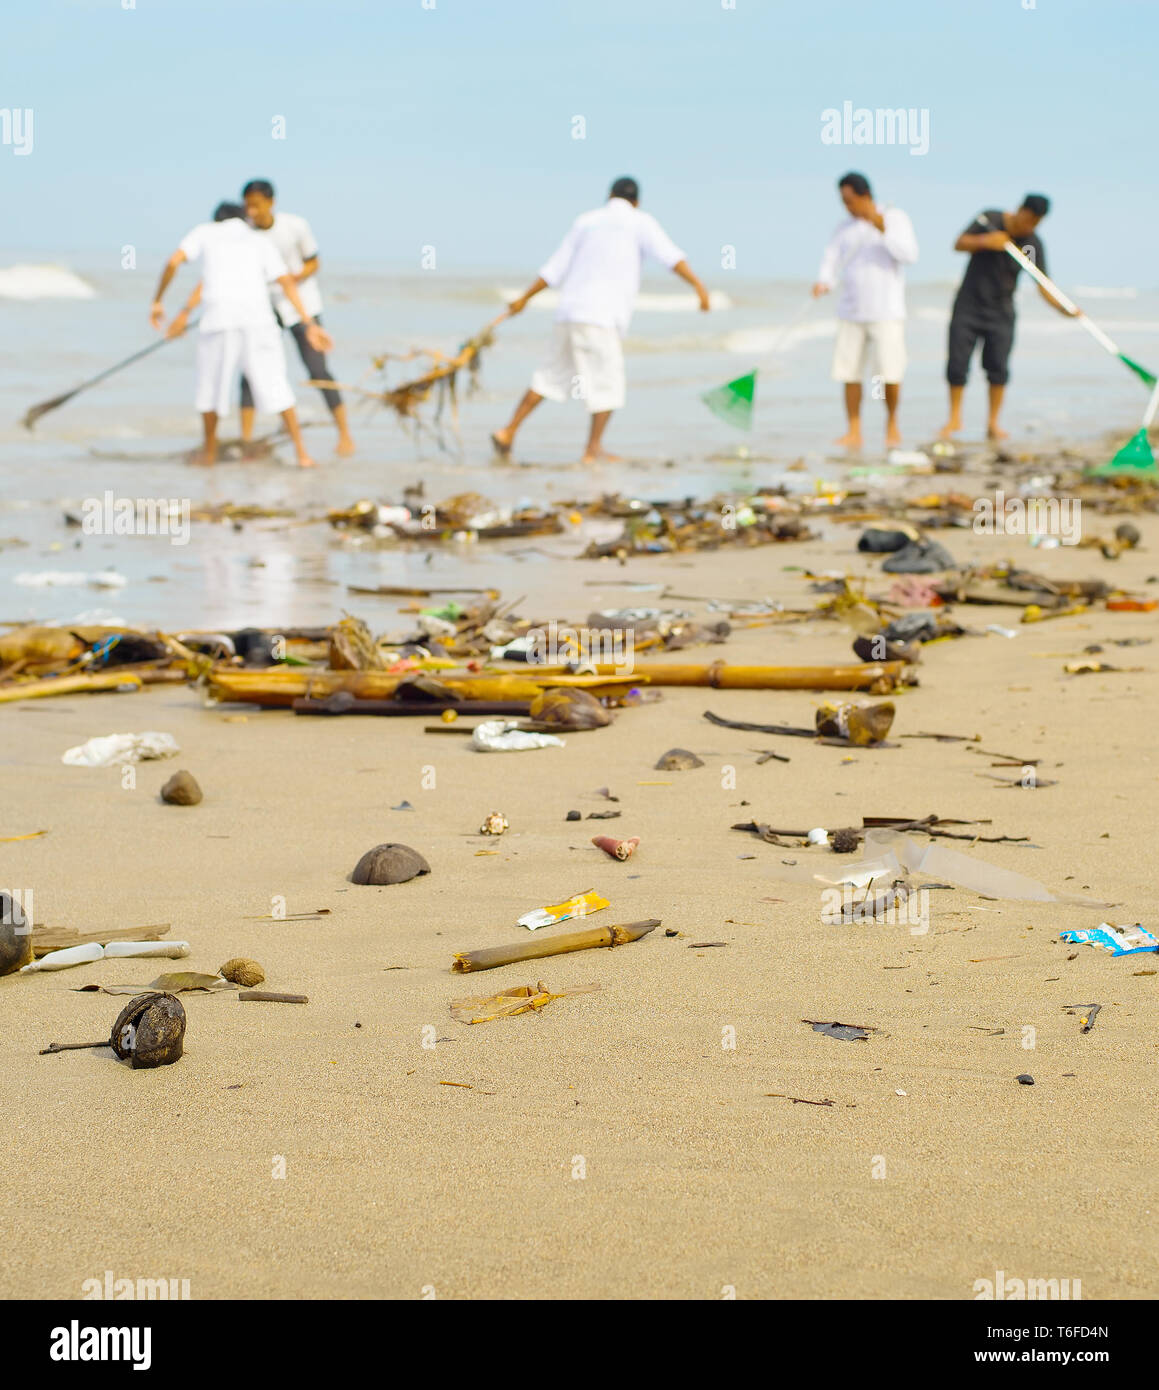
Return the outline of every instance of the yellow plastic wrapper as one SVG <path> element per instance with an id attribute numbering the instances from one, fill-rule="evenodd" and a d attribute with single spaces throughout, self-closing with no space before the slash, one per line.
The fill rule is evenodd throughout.
<path id="1" fill-rule="evenodd" d="M 450 1007 L 452 1019 L 468 1024 L 475 1024 L 513 1016 L 541 1009 L 554 1000 L 576 994 L 596 991 L 602 987 L 597 983 L 577 987 L 559 992 L 551 992 L 543 981 L 515 987 L 491 996 L 474 996 L 451 1001 Z"/>

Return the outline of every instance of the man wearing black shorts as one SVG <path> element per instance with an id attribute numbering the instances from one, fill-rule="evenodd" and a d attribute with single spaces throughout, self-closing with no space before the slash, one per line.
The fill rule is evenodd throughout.
<path id="1" fill-rule="evenodd" d="M 1011 241 L 1046 275 L 1045 250 L 1034 230 L 1050 208 L 1047 197 L 1029 193 L 1016 213 L 988 210 L 979 216 L 956 241 L 954 250 L 970 253 L 970 261 L 954 302 L 949 331 L 947 371 L 951 414 L 939 437 L 947 440 L 962 429 L 961 408 L 970 360 L 980 340 L 982 345 L 981 362 L 989 383 L 988 439 L 999 440 L 1007 436 L 998 423 L 1008 376 L 1008 361 L 1014 338 L 1015 316 L 1013 296 L 1021 266 L 1003 249 Z M 1040 286 L 1042 297 L 1062 314 L 1070 313 Z"/>

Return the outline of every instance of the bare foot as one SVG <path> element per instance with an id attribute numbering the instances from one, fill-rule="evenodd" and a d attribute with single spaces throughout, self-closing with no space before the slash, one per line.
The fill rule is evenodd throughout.
<path id="1" fill-rule="evenodd" d="M 895 426 L 887 428 L 885 439 L 885 444 L 887 448 L 892 448 L 900 446 L 902 442 L 902 436 L 899 429 Z"/>
<path id="2" fill-rule="evenodd" d="M 317 466 L 314 460 L 308 455 L 304 453 L 298 456 L 297 462 L 299 467 L 304 468 L 312 468 Z"/>
<path id="3" fill-rule="evenodd" d="M 617 463 L 622 462 L 622 457 L 600 450 L 595 453 L 585 452 L 580 461 L 582 465 L 589 465 L 597 463 Z"/>
<path id="4" fill-rule="evenodd" d="M 186 457 L 186 462 L 191 465 L 200 466 L 211 466 L 215 463 L 215 459 L 212 455 L 208 454 L 204 448 L 190 450 Z"/>
<path id="5" fill-rule="evenodd" d="M 988 439 L 994 441 L 1004 440 L 1008 438 L 1008 432 L 1002 429 L 995 423 L 991 423 L 988 427 L 987 434 Z"/>
<path id="6" fill-rule="evenodd" d="M 336 454 L 341 457 L 347 457 L 353 455 L 356 451 L 356 447 L 352 437 L 348 434 L 340 435 L 336 448 Z"/>
<path id="7" fill-rule="evenodd" d="M 507 429 L 499 429 L 491 434 L 490 438 L 496 453 L 505 458 L 510 455 L 514 437 L 512 432 Z"/>
<path id="8" fill-rule="evenodd" d="M 863 446 L 863 441 L 860 430 L 851 430 L 834 441 L 835 445 L 849 449 L 859 449 Z"/>
<path id="9" fill-rule="evenodd" d="M 963 427 L 961 421 L 952 418 L 942 429 L 939 433 L 938 438 L 942 440 L 950 440 L 956 434 L 960 433 Z"/>

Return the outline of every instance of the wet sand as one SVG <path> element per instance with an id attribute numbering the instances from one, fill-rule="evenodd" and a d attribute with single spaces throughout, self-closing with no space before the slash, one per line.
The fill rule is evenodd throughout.
<path id="1" fill-rule="evenodd" d="M 80 1297 L 85 1278 L 189 1278 L 192 1297 L 721 1298 L 969 1299 L 982 1278 L 1081 1279 L 1083 1298 L 1150 1298 L 1157 1288 L 1145 1193 L 1154 1168 L 1155 956 L 1112 957 L 1058 941 L 1059 930 L 1155 920 L 1150 843 L 1159 764 L 1153 719 L 1157 647 L 1107 648 L 1099 659 L 1143 672 L 1069 677 L 1061 669 L 1091 642 L 1156 635 L 1157 614 L 1088 613 L 926 647 L 918 687 L 898 695 L 893 748 L 851 750 L 712 727 L 701 715 L 810 725 L 818 695 L 681 689 L 549 751 L 486 756 L 413 720 L 317 719 L 204 703 L 186 687 L 35 701 L 0 708 L 6 800 L 0 835 L 48 829 L 40 839 L 0 845 L 0 880 L 35 889 L 36 920 L 86 930 L 165 922 L 193 947 L 187 961 L 114 961 L 0 981 L 0 1110 L 8 1120 L 0 1290 L 7 1298 Z M 783 877 L 786 857 L 829 872 L 844 862 L 825 848 L 781 849 L 729 828 L 751 818 L 786 827 L 858 825 L 863 814 L 992 819 L 982 833 L 1030 836 L 1030 845 L 942 843 L 1115 908 L 986 900 L 962 889 L 932 891 L 928 935 L 897 925 L 823 925 L 819 886 Z M 657 601 L 612 581 L 660 582 L 683 594 L 812 602 L 793 565 L 878 573 L 848 526 L 841 540 L 604 564 L 556 562 L 521 609 L 583 616 L 596 608 Z M 173 1068 L 133 1073 L 104 1050 L 38 1057 L 39 1046 L 101 1036 L 125 1000 L 73 991 L 87 983 L 147 982 L 169 967 L 211 971 L 236 954 L 261 961 L 269 988 L 308 994 L 304 1007 L 187 994 L 186 1056 Z M 525 939 L 518 915 L 592 887 L 612 901 L 591 925 L 659 916 L 664 926 L 632 945 L 463 976 L 448 973 L 453 952 Z M 1023 538 L 937 533 L 959 561 L 1016 557 L 1046 575 L 1101 577 L 1145 592 L 1159 541 L 1159 520 L 1146 516 L 1143 546 L 1112 563 L 1093 551 L 1031 551 Z M 681 659 L 786 664 L 852 661 L 850 630 L 820 622 L 744 632 Z M 136 790 L 122 789 L 120 771 L 63 767 L 62 751 L 94 735 L 133 729 L 172 732 L 180 757 L 138 767 Z M 449 1001 L 541 979 L 553 990 L 599 981 L 601 991 L 553 1001 L 542 1013 L 467 1027 L 450 1019 Z M 432 875 L 390 888 L 354 887 L 347 877 L 362 852 L 383 840 L 411 844 L 430 860 Z M 1006 789 L 978 748 L 1034 758 L 1054 787 Z M 161 805 L 157 791 L 177 767 L 193 771 L 206 796 L 196 809 Z M 636 857 L 619 865 L 588 843 L 598 832 L 642 837 Z M 878 1030 L 853 1043 L 818 1035 L 801 1019 L 838 1020 Z M 567 810 L 605 810 L 601 785 L 619 795 L 620 820 L 566 823 Z M 665 774 L 653 764 L 672 745 L 694 750 L 704 767 Z M 961 622 L 1017 626 L 1018 609 L 958 608 Z M 283 897 L 288 914 L 330 909 L 316 921 L 255 921 Z M 495 808 L 512 824 L 499 841 L 475 833 Z M 980 745 L 898 737 L 928 731 L 983 736 Z M 1103 1004 L 1089 1035 L 1064 1004 Z M 362 611 L 377 630 L 393 624 L 382 600 Z M 755 764 L 766 747 L 792 759 Z"/>

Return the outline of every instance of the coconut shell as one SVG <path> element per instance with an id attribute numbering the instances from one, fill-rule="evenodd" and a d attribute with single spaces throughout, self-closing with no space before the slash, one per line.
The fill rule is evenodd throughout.
<path id="1" fill-rule="evenodd" d="M 431 872 L 429 864 L 418 852 L 404 845 L 389 843 L 376 846 L 361 857 L 352 874 L 352 883 L 367 885 L 385 885 L 401 883 Z"/>
<path id="2" fill-rule="evenodd" d="M 0 892 L 0 976 L 13 973 L 32 962 L 34 956 L 31 927 L 21 906 L 9 894 Z"/>
<path id="3" fill-rule="evenodd" d="M 146 1069 L 170 1064 L 182 1057 L 186 1018 L 184 1007 L 175 995 L 158 992 L 149 992 L 133 998 L 117 1017 L 111 1030 L 110 1044 L 119 1058 L 129 1060 L 133 1069 Z"/>
<path id="4" fill-rule="evenodd" d="M 703 761 L 687 749 L 673 748 L 664 753 L 655 765 L 656 770 L 670 771 L 677 770 L 686 770 L 703 766 Z"/>
<path id="5" fill-rule="evenodd" d="M 164 802 L 174 805 L 189 806 L 199 804 L 204 797 L 197 782 L 189 772 L 183 770 L 174 773 L 162 787 L 161 797 Z"/>
<path id="6" fill-rule="evenodd" d="M 253 988 L 264 982 L 266 978 L 263 969 L 258 962 L 248 958 L 232 958 L 220 967 L 218 973 L 225 979 L 246 988 Z"/>
<path id="7" fill-rule="evenodd" d="M 561 730 L 579 731 L 608 726 L 612 721 L 612 716 L 596 698 L 587 691 L 578 688 L 551 688 L 542 692 L 532 700 L 529 710 L 530 717 L 539 722 Z"/>

